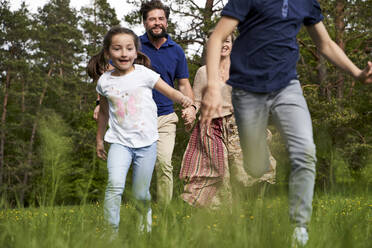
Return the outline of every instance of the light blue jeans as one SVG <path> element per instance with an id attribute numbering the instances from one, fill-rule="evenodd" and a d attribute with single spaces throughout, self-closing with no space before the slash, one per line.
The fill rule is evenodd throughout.
<path id="1" fill-rule="evenodd" d="M 232 96 L 232 100 L 242 148 L 245 168 L 247 172 L 256 177 L 263 175 L 269 169 L 269 154 L 265 136 L 270 112 L 274 122 L 284 138 L 288 149 L 291 165 L 291 169 L 289 185 L 289 208 L 290 216 L 297 226 L 306 226 L 310 220 L 312 211 L 312 204 L 315 174 L 315 167 L 316 159 L 311 118 L 309 112 L 300 84 L 298 80 L 292 80 L 288 86 L 278 91 L 267 93 L 254 93 L 238 89 L 233 89 Z"/>
<path id="2" fill-rule="evenodd" d="M 133 182 L 132 189 L 134 198 L 142 204 L 142 210 L 146 212 L 151 211 L 150 204 L 151 197 L 149 189 L 156 160 L 157 149 L 156 141 L 152 145 L 140 148 L 132 148 L 117 144 L 111 144 L 108 154 L 107 162 L 108 172 L 108 183 L 105 194 L 104 209 L 104 215 L 109 224 L 116 230 L 118 230 L 120 219 L 120 209 L 122 196 L 125 186 L 126 177 L 131 164 L 133 163 L 132 184 Z"/>

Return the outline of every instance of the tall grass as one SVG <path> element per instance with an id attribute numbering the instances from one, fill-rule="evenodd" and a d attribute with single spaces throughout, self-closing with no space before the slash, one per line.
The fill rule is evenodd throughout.
<path id="1" fill-rule="evenodd" d="M 6 209 L 0 211 L 0 247 L 96 247 L 224 247 L 290 247 L 290 240 L 293 227 L 289 221 L 287 196 L 285 192 L 278 191 L 270 192 L 264 198 L 259 195 L 240 193 L 232 208 L 223 208 L 218 211 L 210 211 L 203 209 L 195 209 L 188 206 L 180 200 L 174 200 L 166 210 L 153 203 L 153 225 L 151 234 L 139 233 L 137 223 L 137 209 L 129 202 L 122 205 L 119 235 L 117 239 L 111 240 L 111 233 L 105 226 L 103 218 L 103 211 L 101 203 L 85 204 L 78 206 L 48 207 L 21 209 Z M 315 196 L 313 217 L 309 229 L 310 239 L 307 247 L 370 247 L 372 238 L 371 232 L 372 218 L 372 203 L 370 195 L 363 195 L 350 197 L 343 195 L 331 195 L 322 193 Z"/>
<path id="2" fill-rule="evenodd" d="M 42 206 L 50 206 L 54 205 L 56 201 L 60 202 L 63 200 L 58 198 L 58 196 L 66 196 L 70 190 L 71 184 L 68 183 L 68 175 L 73 171 L 71 167 L 72 142 L 70 137 L 68 137 L 69 128 L 64 122 L 62 118 L 54 112 L 46 109 L 43 116 L 39 121 L 40 129 L 39 134 L 41 143 L 39 152 L 42 163 L 41 175 L 34 193 L 38 200 L 38 204 Z"/>
<path id="3" fill-rule="evenodd" d="M 68 130 L 62 119 L 50 112 L 40 123 L 41 130 L 40 135 L 42 162 L 42 174 L 33 192 L 39 199 L 32 207 L 11 209 L 7 204 L 6 195 L 0 196 L 0 248 L 43 248 L 122 247 L 152 247 L 156 248 L 171 247 L 214 247 L 268 247 L 272 248 L 290 247 L 293 227 L 289 220 L 286 181 L 288 169 L 280 165 L 277 185 L 271 185 L 267 188 L 258 186 L 247 189 L 236 189 L 233 206 L 223 206 L 219 211 L 192 208 L 177 197 L 182 189 L 181 183 L 176 179 L 176 197 L 166 209 L 153 203 L 153 225 L 151 234 L 138 232 L 138 212 L 130 200 L 130 185 L 127 187 L 121 211 L 121 220 L 118 238 L 114 239 L 103 218 L 102 202 L 88 202 L 89 187 L 93 182 L 93 172 L 88 173 L 81 189 L 81 204 L 74 206 L 64 206 L 64 197 L 74 192 L 75 182 L 69 182 L 70 174 L 73 170 L 70 159 L 72 153 Z M 314 209 L 309 229 L 310 239 L 307 247 L 330 247 L 334 248 L 341 247 L 349 248 L 370 247 L 372 243 L 372 199 L 368 183 L 360 183 L 365 187 L 357 186 L 354 190 L 335 188 L 329 193 L 319 192 L 315 194 L 313 205 Z M 283 150 L 275 151 L 283 146 L 276 146 L 273 150 L 278 154 L 284 154 Z M 287 161 L 282 158 L 277 158 L 284 165 Z M 370 183 L 369 170 L 365 177 Z M 174 159 L 182 159 L 179 155 Z"/>

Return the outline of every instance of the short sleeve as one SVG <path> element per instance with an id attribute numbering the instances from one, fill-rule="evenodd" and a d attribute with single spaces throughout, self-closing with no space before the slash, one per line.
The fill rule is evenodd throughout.
<path id="1" fill-rule="evenodd" d="M 179 58 L 176 69 L 175 78 L 180 79 L 184 78 L 188 78 L 189 76 L 188 67 L 186 57 L 181 47 L 179 47 L 179 53 L 178 51 L 179 57 Z"/>
<path id="2" fill-rule="evenodd" d="M 104 96 L 104 94 L 102 88 L 102 84 L 104 80 L 102 76 L 101 76 L 98 81 L 97 83 L 96 90 L 98 94 Z"/>
<path id="3" fill-rule="evenodd" d="M 143 68 L 145 69 L 147 76 L 148 80 L 147 81 L 148 85 L 150 88 L 154 88 L 155 85 L 158 81 L 160 77 L 160 74 L 159 74 L 152 70 L 145 67 Z"/>
<path id="4" fill-rule="evenodd" d="M 312 0 L 312 4 L 311 9 L 309 16 L 305 17 L 304 20 L 304 25 L 313 25 L 322 21 L 324 17 L 323 16 L 321 13 L 321 9 L 319 4 L 317 0 Z"/>
<path id="5" fill-rule="evenodd" d="M 228 2 L 223 9 L 221 13 L 222 16 L 228 16 L 238 20 L 241 22 L 243 22 L 246 18 L 251 9 L 252 4 L 252 0 L 229 0 Z"/>

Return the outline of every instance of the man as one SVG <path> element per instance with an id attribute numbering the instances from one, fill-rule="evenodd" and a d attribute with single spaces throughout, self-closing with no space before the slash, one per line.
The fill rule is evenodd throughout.
<path id="1" fill-rule="evenodd" d="M 157 0 L 142 3 L 140 12 L 142 16 L 146 33 L 140 37 L 142 45 L 142 52 L 150 58 L 153 69 L 162 76 L 160 77 L 171 86 L 174 87 L 174 80 L 177 79 L 179 90 L 185 95 L 193 99 L 193 92 L 188 78 L 189 76 L 186 58 L 182 48 L 172 40 L 170 36 L 166 33 L 170 11 L 169 7 L 163 5 L 161 1 Z M 153 96 L 158 108 L 158 124 L 159 138 L 157 146 L 158 151 L 157 156 L 156 172 L 157 176 L 157 198 L 159 203 L 163 204 L 167 204 L 171 201 L 173 192 L 173 169 L 171 161 L 173 151 L 175 143 L 176 127 L 178 120 L 173 108 L 173 102 L 168 98 L 154 90 Z M 189 125 L 195 120 L 191 117 L 195 116 L 195 107 L 191 106 L 184 111 L 182 116 L 185 120 L 185 125 Z"/>
<path id="2" fill-rule="evenodd" d="M 220 83 L 218 77 L 218 58 L 222 43 L 235 28 L 239 27 L 240 35 L 234 43 L 231 58 L 230 77 L 227 83 L 233 86 L 232 98 L 244 159 L 245 167 L 250 174 L 258 177 L 265 173 L 269 165 L 267 144 L 263 142 L 269 114 L 271 113 L 274 121 L 284 137 L 287 144 L 292 168 L 289 181 L 289 197 L 290 217 L 296 226 L 293 236 L 293 246 L 304 246 L 308 241 L 307 225 L 311 218 L 316 158 L 311 119 L 297 76 L 296 65 L 299 55 L 296 37 L 302 25 L 305 25 L 310 36 L 319 50 L 327 59 L 359 80 L 366 83 L 372 83 L 372 63 L 368 62 L 367 66 L 363 71 L 356 67 L 329 36 L 322 22 L 323 17 L 318 2 L 314 0 L 279 1 L 273 0 L 262 1 L 246 0 L 230 0 L 223 9 L 222 16 L 209 40 L 207 48 L 207 62 L 208 86 L 202 102 L 202 124 L 208 125 L 216 110 L 220 111 L 221 102 Z"/>

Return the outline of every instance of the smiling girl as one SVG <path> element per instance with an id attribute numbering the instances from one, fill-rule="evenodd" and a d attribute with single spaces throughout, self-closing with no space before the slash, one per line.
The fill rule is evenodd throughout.
<path id="1" fill-rule="evenodd" d="M 106 188 L 104 210 L 106 219 L 117 233 L 120 219 L 120 206 L 126 178 L 130 165 L 133 164 L 133 175 L 132 185 L 133 197 L 141 204 L 137 204 L 142 211 L 140 229 L 150 232 L 152 222 L 150 202 L 151 198 L 149 189 L 156 158 L 156 143 L 158 138 L 157 123 L 157 108 L 152 96 L 152 89 L 154 88 L 174 101 L 181 104 L 185 108 L 192 104 L 192 100 L 170 86 L 163 81 L 157 73 L 139 63 L 149 66 L 151 61 L 139 51 L 139 38 L 129 29 L 117 26 L 112 28 L 106 35 L 103 42 L 105 57 L 111 60 L 115 70 L 104 73 L 98 81 L 96 89 L 100 96 L 100 109 L 98 117 L 98 127 L 96 139 L 97 143 L 96 151 L 98 157 L 105 160 L 107 157 L 108 177 L 108 184 Z M 104 146 L 104 140 L 111 144 L 107 155 Z M 108 122 L 109 128 L 104 136 L 106 128 Z"/>

